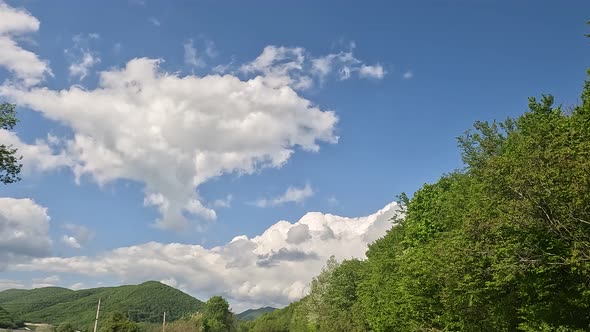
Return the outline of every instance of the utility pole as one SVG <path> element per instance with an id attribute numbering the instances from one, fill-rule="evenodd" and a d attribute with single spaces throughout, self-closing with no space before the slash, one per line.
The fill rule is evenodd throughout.
<path id="1" fill-rule="evenodd" d="M 166 312 L 164 311 L 163 317 L 163 321 L 162 332 L 165 332 L 166 318 Z"/>
<path id="2" fill-rule="evenodd" d="M 95 322 L 94 327 L 94 332 L 97 332 L 97 326 L 99 314 L 100 307 L 101 301 L 101 299 L 99 298 L 96 314 Z"/>

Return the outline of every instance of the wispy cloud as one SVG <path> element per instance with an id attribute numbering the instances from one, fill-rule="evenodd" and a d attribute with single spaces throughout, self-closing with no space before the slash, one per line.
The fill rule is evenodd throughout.
<path id="1" fill-rule="evenodd" d="M 188 39 L 183 45 L 184 51 L 184 63 L 188 66 L 195 68 L 205 67 L 206 63 L 206 58 L 211 59 L 217 56 L 215 45 L 212 41 L 205 39 L 201 38 L 196 41 L 192 39 Z M 200 45 L 197 48 L 196 44 Z M 216 71 L 214 68 L 213 70 L 215 73 Z M 216 66 L 217 69 L 220 66 Z"/>
<path id="2" fill-rule="evenodd" d="M 80 81 L 87 77 L 91 68 L 101 62 L 101 60 L 96 52 L 91 51 L 89 47 L 90 40 L 95 40 L 100 38 L 99 34 L 95 33 L 88 34 L 81 34 L 75 35 L 72 39 L 74 43 L 72 48 L 63 51 L 70 60 L 70 66 L 68 66 L 70 77 L 77 77 Z"/>
<path id="3" fill-rule="evenodd" d="M 406 79 L 412 79 L 414 75 L 413 72 L 409 71 L 407 71 L 403 74 L 403 78 Z"/>
<path id="4" fill-rule="evenodd" d="M 260 199 L 255 202 L 254 205 L 262 208 L 272 206 L 276 206 L 291 202 L 300 203 L 310 197 L 314 196 L 314 190 L 308 182 L 304 187 L 300 188 L 290 186 L 285 193 L 280 196 L 270 199 Z"/>
<path id="5" fill-rule="evenodd" d="M 183 45 L 184 49 L 184 61 L 186 65 L 197 68 L 206 66 L 205 65 L 205 61 L 199 55 L 196 48 L 194 47 L 194 43 L 192 39 L 187 40 Z"/>
<path id="6" fill-rule="evenodd" d="M 225 199 L 219 199 L 215 200 L 212 204 L 213 207 L 218 208 L 227 208 L 231 207 L 231 203 L 233 199 L 233 197 L 230 193 L 230 195 L 227 195 Z"/>

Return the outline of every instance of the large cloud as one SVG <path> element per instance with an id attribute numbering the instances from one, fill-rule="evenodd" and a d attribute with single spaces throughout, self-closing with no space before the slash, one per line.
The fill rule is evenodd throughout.
<path id="1" fill-rule="evenodd" d="M 0 198 L 0 270 L 4 268 L 8 264 L 12 264 L 33 257 L 42 257 L 50 254 L 51 246 L 51 241 L 48 234 L 49 224 L 50 219 L 44 207 L 40 206 L 30 199 Z"/>
<path id="2" fill-rule="evenodd" d="M 132 60 L 123 68 L 101 72 L 99 86 L 89 91 L 75 85 L 67 90 L 55 91 L 44 88 L 25 89 L 4 85 L 0 92 L 17 103 L 39 111 L 47 117 L 67 125 L 75 132 L 74 137 L 65 142 L 70 165 L 78 178 L 88 174 L 100 184 L 119 179 L 135 180 L 145 184 L 145 204 L 157 207 L 163 216 L 155 223 L 162 228 L 181 228 L 187 225 L 187 216 L 198 216 L 205 219 L 215 219 L 215 212 L 203 204 L 194 189 L 208 180 L 225 173 L 250 173 L 265 167 L 280 167 L 288 160 L 296 147 L 309 151 L 318 151 L 320 141 L 333 143 L 337 141 L 334 131 L 337 118 L 333 112 L 322 110 L 297 94 L 289 86 L 269 87 L 260 76 L 245 82 L 231 75 L 187 76 L 182 77 L 160 71 L 158 60 L 142 58 Z"/>
<path id="3" fill-rule="evenodd" d="M 241 65 L 217 66 L 235 70 L 231 75 L 183 76 L 162 71 L 159 59 L 139 58 L 131 60 L 122 68 L 112 68 L 100 73 L 97 87 L 89 89 L 79 86 L 58 90 L 30 86 L 40 83 L 45 75 L 51 74 L 48 64 L 33 53 L 18 47 L 15 37 L 39 30 L 39 21 L 26 11 L 10 7 L 0 0 L 0 66 L 12 72 L 15 79 L 0 86 L 0 96 L 38 111 L 48 118 L 59 122 L 72 129 L 72 137 L 49 137 L 31 144 L 25 143 L 12 133 L 0 130 L 0 138 L 12 144 L 24 155 L 26 167 L 43 171 L 61 167 L 70 167 L 78 180 L 85 175 L 100 184 L 123 179 L 144 183 L 144 204 L 158 209 L 161 215 L 154 225 L 167 229 L 185 229 L 191 220 L 216 220 L 216 212 L 211 208 L 220 205 L 215 202 L 205 202 L 198 194 L 198 187 L 212 178 L 228 173 L 249 174 L 266 167 L 282 167 L 296 150 L 318 151 L 322 142 L 335 143 L 339 139 L 335 134 L 337 118 L 334 112 L 322 109 L 294 91 L 313 87 L 316 80 L 321 82 L 336 72 L 341 79 L 349 79 L 354 72 L 359 77 L 383 78 L 385 71 L 379 64 L 371 66 L 353 56 L 354 44 L 349 51 L 313 57 L 301 47 L 267 46 L 254 61 Z M 71 74 L 83 78 L 90 74 L 90 67 L 99 63 L 97 56 L 86 45 L 88 40 L 99 38 L 96 34 L 75 37 L 75 47 L 67 53 L 79 56 L 70 68 Z M 210 57 L 215 56 L 212 43 L 207 42 L 206 53 Z M 71 237 L 64 237 L 65 242 L 77 246 Z M 309 188 L 301 197 L 305 198 L 313 194 Z M 270 205 L 283 202 L 270 200 Z"/>
<path id="4" fill-rule="evenodd" d="M 51 273 L 76 273 L 102 277 L 117 277 L 122 282 L 141 282 L 147 280 L 159 280 L 188 291 L 202 298 L 220 294 L 228 298 L 236 310 L 257 306 L 267 305 L 282 306 L 303 296 L 310 281 L 319 271 L 333 253 L 337 259 L 363 258 L 368 244 L 384 234 L 392 225 L 390 219 L 400 211 L 394 202 L 376 213 L 365 217 L 349 218 L 315 212 L 308 213 L 295 223 L 280 221 L 270 227 L 262 234 L 253 238 L 238 236 L 225 245 L 208 249 L 198 245 L 149 243 L 116 249 L 94 257 L 81 256 L 65 258 L 56 257 L 35 259 L 31 262 L 12 266 L 13 270 L 40 271 Z"/>
<path id="5" fill-rule="evenodd" d="M 20 47 L 15 40 L 16 37 L 29 33 L 37 31 L 40 24 L 38 20 L 25 10 L 10 7 L 2 1 L 0 1 L 0 66 L 6 68 L 14 74 L 19 84 L 30 85 L 36 84 L 40 82 L 46 74 L 52 74 L 46 61 L 41 61 L 37 55 Z"/>

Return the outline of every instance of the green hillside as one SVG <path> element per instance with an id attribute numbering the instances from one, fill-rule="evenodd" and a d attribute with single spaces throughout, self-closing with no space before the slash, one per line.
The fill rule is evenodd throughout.
<path id="1" fill-rule="evenodd" d="M 174 288 L 155 281 L 151 281 L 138 285 L 130 285 L 89 289 L 74 291 L 67 289 L 55 287 L 51 287 L 28 290 L 9 290 L 0 292 L 0 305 L 6 309 L 12 317 L 17 317 L 27 322 L 58 324 L 68 322 L 80 329 L 90 327 L 94 319 L 98 299 L 101 298 L 101 317 L 105 317 L 116 311 L 120 311 L 126 314 L 133 320 L 139 322 L 160 322 L 162 314 L 166 310 L 168 321 L 173 321 L 185 315 L 202 309 L 204 303 Z"/>
<path id="2" fill-rule="evenodd" d="M 254 309 L 249 309 L 243 312 L 236 315 L 237 319 L 243 321 L 248 321 L 257 319 L 257 318 L 266 313 L 272 312 L 278 309 L 271 307 L 260 307 L 262 308 Z"/>

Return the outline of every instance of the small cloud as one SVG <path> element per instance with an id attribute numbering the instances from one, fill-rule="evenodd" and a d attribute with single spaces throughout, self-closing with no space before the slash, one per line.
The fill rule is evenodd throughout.
<path id="1" fill-rule="evenodd" d="M 233 199 L 233 197 L 230 193 L 225 199 L 218 199 L 213 202 L 212 206 L 216 208 L 227 208 L 231 207 L 231 203 Z"/>
<path id="2" fill-rule="evenodd" d="M 79 249 L 81 248 L 81 246 L 78 242 L 76 238 L 72 236 L 63 235 L 62 240 L 61 238 L 62 242 L 63 243 L 67 245 L 72 248 Z"/>
<path id="3" fill-rule="evenodd" d="M 80 249 L 90 241 L 94 236 L 94 232 L 85 226 L 73 224 L 66 224 L 61 227 L 67 230 L 69 234 L 64 234 L 61 239 L 62 242 L 72 248 Z"/>
<path id="4" fill-rule="evenodd" d="M 73 290 L 79 290 L 85 288 L 85 287 L 84 283 L 76 283 L 72 285 L 69 288 Z"/>
<path id="5" fill-rule="evenodd" d="M 94 56 L 89 52 L 84 52 L 81 57 L 77 62 L 72 63 L 69 67 L 70 77 L 78 77 L 79 80 L 83 80 L 88 74 L 90 68 L 96 64 L 100 63 L 100 58 Z"/>
<path id="6" fill-rule="evenodd" d="M 380 64 L 372 66 L 366 65 L 362 65 L 359 70 L 359 73 L 360 77 L 366 78 L 370 78 L 381 79 L 385 76 L 386 72 Z"/>
<path id="7" fill-rule="evenodd" d="M 56 285 L 60 281 L 60 277 L 56 275 L 52 275 L 44 278 L 34 278 L 32 283 L 31 288 L 36 288 L 51 287 Z"/>
<path id="8" fill-rule="evenodd" d="M 153 17 L 149 17 L 148 19 L 150 23 L 151 23 L 155 26 L 160 27 L 161 25 L 161 23 L 157 18 Z"/>
<path id="9" fill-rule="evenodd" d="M 90 40 L 95 40 L 100 38 L 100 35 L 96 33 L 92 33 L 88 34 L 79 34 L 72 37 L 74 44 L 72 48 L 64 50 L 64 52 L 70 59 L 70 65 L 68 68 L 70 77 L 77 77 L 80 81 L 87 77 L 91 68 L 101 62 L 101 60 L 96 52 L 91 51 L 88 45 L 89 45 Z"/>
<path id="10" fill-rule="evenodd" d="M 404 73 L 403 76 L 404 79 L 412 79 L 414 75 L 413 72 L 409 71 L 408 71 Z"/>
<path id="11" fill-rule="evenodd" d="M 178 283 L 176 279 L 172 277 L 168 278 L 160 280 L 160 282 L 166 285 L 173 287 L 178 287 Z"/>
<path id="12" fill-rule="evenodd" d="M 197 51 L 195 47 L 192 39 L 190 39 L 183 45 L 184 47 L 184 61 L 186 65 L 197 68 L 198 67 L 204 67 L 205 63 L 203 59 L 198 56 Z"/>
<path id="13" fill-rule="evenodd" d="M 271 199 L 260 199 L 255 202 L 254 205 L 262 208 L 272 206 L 276 206 L 291 202 L 300 203 L 310 197 L 314 195 L 314 191 L 308 182 L 303 188 L 289 187 L 284 194 L 278 197 Z"/>

